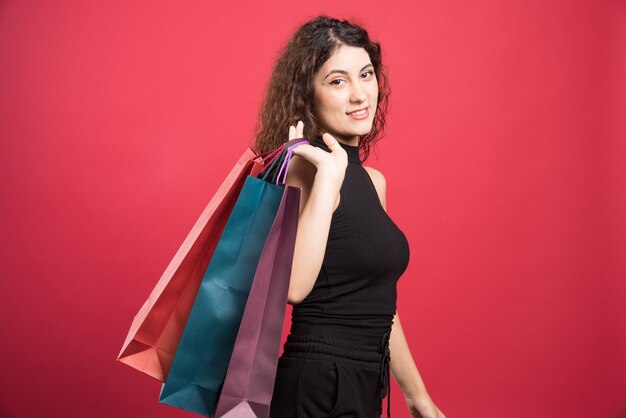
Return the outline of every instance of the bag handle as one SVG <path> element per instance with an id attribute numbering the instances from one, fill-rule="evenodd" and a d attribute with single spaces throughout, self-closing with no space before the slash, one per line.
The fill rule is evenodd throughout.
<path id="1" fill-rule="evenodd" d="M 284 143 L 274 150 L 258 155 L 259 156 L 268 155 L 262 159 L 267 167 L 259 178 L 266 181 L 282 186 L 285 186 L 286 175 L 289 163 L 293 155 L 292 152 L 294 148 L 300 145 L 310 143 L 306 138 L 295 138 Z M 271 177 L 271 179 L 267 179 L 268 175 L 276 165 L 280 165 L 279 169 L 274 171 L 274 173 Z M 282 173 L 282 181 L 280 177 Z"/>
<path id="2" fill-rule="evenodd" d="M 284 143 L 280 146 L 275 149 L 268 151 L 264 153 L 257 153 L 256 151 L 252 150 L 256 156 L 252 159 L 255 160 L 259 158 L 259 157 L 264 157 L 262 158 L 260 159 L 265 162 L 266 160 L 271 159 L 273 158 L 274 154 L 276 154 L 280 152 L 285 146 L 289 146 L 295 142 L 305 140 L 304 138 L 295 138 L 293 139 L 288 141 Z"/>

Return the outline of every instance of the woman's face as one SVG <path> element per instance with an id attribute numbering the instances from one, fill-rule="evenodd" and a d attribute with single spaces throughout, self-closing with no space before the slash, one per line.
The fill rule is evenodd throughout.
<path id="1" fill-rule="evenodd" d="M 366 134 L 371 130 L 377 107 L 378 91 L 378 85 L 373 66 L 366 50 L 362 48 L 342 45 L 323 65 L 315 77 L 315 84 L 314 91 L 316 112 L 322 133 L 327 132 L 340 141 L 352 145 L 358 145 L 358 136 Z M 365 108 L 365 111 L 354 114 L 349 113 Z"/>

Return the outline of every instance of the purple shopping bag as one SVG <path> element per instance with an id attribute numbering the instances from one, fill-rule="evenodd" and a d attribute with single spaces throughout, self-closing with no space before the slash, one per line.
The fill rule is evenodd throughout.
<path id="1" fill-rule="evenodd" d="M 241 418 L 268 417 L 276 373 L 284 318 L 287 300 L 298 221 L 301 189 L 286 185 L 277 214 L 263 249 L 255 274 L 225 379 L 216 408 L 215 417 Z"/>

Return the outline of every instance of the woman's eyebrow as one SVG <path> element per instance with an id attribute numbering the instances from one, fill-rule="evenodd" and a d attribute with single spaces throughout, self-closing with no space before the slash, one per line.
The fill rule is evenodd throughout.
<path id="1" fill-rule="evenodd" d="M 332 70 L 322 79 L 325 79 L 330 75 L 334 73 L 336 73 L 349 74 L 344 70 Z M 366 68 L 373 65 L 374 64 L 371 63 L 367 64 L 359 70 L 359 72 L 364 70 Z"/>

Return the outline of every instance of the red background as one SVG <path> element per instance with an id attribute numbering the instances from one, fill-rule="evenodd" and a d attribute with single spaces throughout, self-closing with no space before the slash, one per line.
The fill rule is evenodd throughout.
<path id="1" fill-rule="evenodd" d="M 410 239 L 411 263 L 399 283 L 398 309 L 414 357 L 431 396 L 448 417 L 626 417 L 626 194 L 626 83 L 626 5 L 622 1 L 572 0 L 389 2 L 281 2 L 23 1 L 0 1 L 0 171 L 2 247 L 0 417 L 182 417 L 194 415 L 157 403 L 160 383 L 115 361 L 132 319 L 204 207 L 247 144 L 266 83 L 278 51 L 299 24 L 320 13 L 361 21 L 382 44 L 392 89 L 387 135 L 366 163 L 383 171 L 388 181 L 388 212 Z M 409 417 L 399 388 L 393 383 L 394 418 Z"/>

